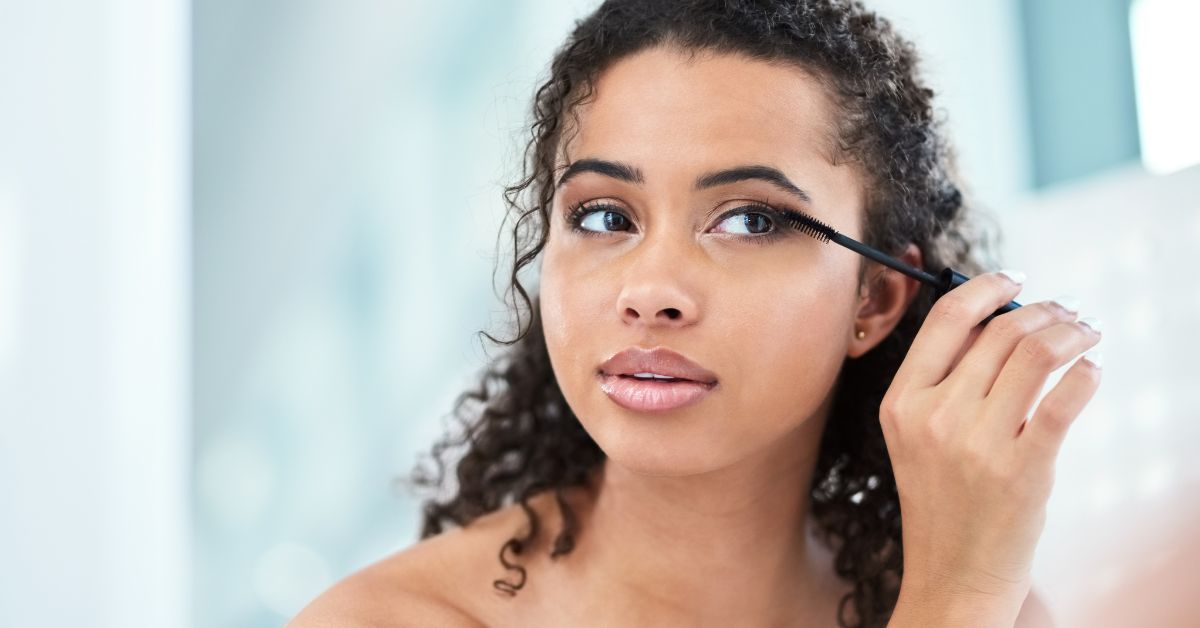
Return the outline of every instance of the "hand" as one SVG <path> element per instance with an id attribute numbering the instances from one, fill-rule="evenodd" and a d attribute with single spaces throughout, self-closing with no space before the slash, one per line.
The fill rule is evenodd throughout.
<path id="1" fill-rule="evenodd" d="M 988 315 L 1018 295 L 1021 285 L 1005 273 L 990 273 L 974 278 L 946 294 L 933 306 L 883 400 L 880 411 L 881 426 L 894 469 L 901 507 L 904 566 L 901 601 L 968 600 L 1011 611 L 1010 627 L 1031 585 L 1030 572 L 1035 546 L 1044 526 L 1046 505 L 1053 482 L 1056 457 L 1069 426 L 1092 397 L 1100 381 L 1100 366 L 1087 359 L 1077 360 L 1034 410 L 1034 405 L 1049 375 L 1100 341 L 1099 324 L 1076 320 L 1076 314 L 1053 301 L 1031 304 L 998 316 L 982 328 L 976 326 Z"/>

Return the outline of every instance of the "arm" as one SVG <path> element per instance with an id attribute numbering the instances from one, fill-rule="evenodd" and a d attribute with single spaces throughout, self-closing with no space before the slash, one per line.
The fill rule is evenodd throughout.
<path id="1" fill-rule="evenodd" d="M 965 594 L 955 595 L 941 595 L 921 591 L 916 587 L 905 588 L 903 584 L 901 593 L 888 627 L 893 628 L 940 626 L 1001 626 L 1005 628 L 1057 628 L 1047 606 L 1035 590 L 1031 589 L 1013 620 L 1008 618 L 1014 615 L 1012 602 L 1002 598 L 973 596 Z"/>

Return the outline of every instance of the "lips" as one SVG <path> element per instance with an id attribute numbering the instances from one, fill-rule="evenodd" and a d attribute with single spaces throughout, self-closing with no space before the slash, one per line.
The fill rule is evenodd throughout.
<path id="1" fill-rule="evenodd" d="M 683 356 L 667 348 L 644 349 L 637 347 L 630 347 L 616 354 L 601 364 L 600 370 L 603 375 L 630 376 L 637 374 L 650 374 L 680 380 L 687 380 L 707 385 L 715 384 L 717 380 L 715 374 Z"/>
<path id="2" fill-rule="evenodd" d="M 681 355 L 665 348 L 658 348 L 651 350 L 632 347 L 611 357 L 602 364 L 598 374 L 601 389 L 618 405 L 628 409 L 643 412 L 655 412 L 677 409 L 697 402 L 707 396 L 717 384 L 717 377 L 711 372 Z"/>

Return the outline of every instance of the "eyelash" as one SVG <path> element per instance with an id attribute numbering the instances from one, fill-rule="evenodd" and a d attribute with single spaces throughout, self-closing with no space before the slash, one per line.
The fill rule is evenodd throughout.
<path id="1" fill-rule="evenodd" d="M 767 216 L 772 222 L 773 228 L 768 232 L 757 235 L 732 235 L 736 239 L 762 245 L 787 236 L 796 231 L 786 217 L 789 211 L 785 209 L 780 209 L 761 201 L 751 201 L 725 213 L 718 220 L 719 224 L 733 215 L 755 213 Z M 624 214 L 620 207 L 609 203 L 601 202 L 589 204 L 591 202 L 580 202 L 569 206 L 567 214 L 567 223 L 573 232 L 586 236 L 601 236 L 613 232 L 593 231 L 581 228 L 581 222 L 584 216 L 600 211 L 613 211 Z"/>

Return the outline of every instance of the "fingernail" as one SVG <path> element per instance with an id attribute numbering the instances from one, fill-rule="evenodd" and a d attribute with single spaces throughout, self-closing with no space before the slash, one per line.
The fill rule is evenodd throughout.
<path id="1" fill-rule="evenodd" d="M 997 272 L 1004 275 L 1017 284 L 1023 284 L 1026 278 L 1025 273 L 1017 270 L 1006 269 L 1002 269 Z"/>
<path id="2" fill-rule="evenodd" d="M 1087 352 L 1083 355 L 1083 359 L 1088 361 L 1098 368 L 1102 368 L 1103 364 L 1103 352 L 1094 349 Z"/>
<path id="3" fill-rule="evenodd" d="M 1093 317 L 1085 317 L 1080 319 L 1076 322 L 1082 323 L 1097 333 L 1101 333 L 1103 326 L 1102 322 L 1098 319 Z"/>
<path id="4" fill-rule="evenodd" d="M 1051 300 L 1056 303 L 1068 311 L 1074 313 L 1078 313 L 1079 311 L 1080 303 L 1078 299 L 1072 296 L 1066 295 L 1062 295 Z"/>

